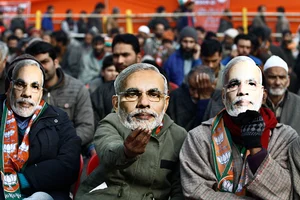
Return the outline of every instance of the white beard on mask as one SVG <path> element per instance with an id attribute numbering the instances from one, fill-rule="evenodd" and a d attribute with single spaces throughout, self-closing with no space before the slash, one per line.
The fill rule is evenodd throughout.
<path id="1" fill-rule="evenodd" d="M 164 112 L 163 112 L 159 115 L 155 112 L 151 110 L 147 109 L 136 109 L 130 113 L 129 114 L 124 111 L 124 110 L 120 108 L 120 104 L 117 113 L 118 115 L 122 124 L 127 128 L 131 130 L 134 130 L 138 128 L 146 129 L 151 131 L 157 127 L 162 123 L 163 115 L 164 117 Z M 134 118 L 134 114 L 135 115 L 140 113 L 145 113 L 150 114 L 155 118 L 154 121 L 144 120 L 142 120 Z"/>
<path id="2" fill-rule="evenodd" d="M 228 114 L 233 117 L 237 117 L 240 113 L 246 112 L 248 110 L 260 111 L 259 110 L 261 106 L 262 102 L 263 93 L 260 95 L 259 102 L 255 102 L 246 96 L 237 97 L 233 102 L 228 102 L 225 96 L 225 107 Z M 252 108 L 249 108 L 249 104 L 248 106 L 235 106 L 236 103 L 241 100 L 245 100 L 250 102 L 250 106 L 252 103 Z"/>

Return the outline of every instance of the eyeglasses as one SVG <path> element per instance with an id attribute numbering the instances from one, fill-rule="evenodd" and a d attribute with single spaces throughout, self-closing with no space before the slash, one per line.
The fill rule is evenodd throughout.
<path id="1" fill-rule="evenodd" d="M 13 84 L 13 88 L 19 91 L 24 91 L 27 86 L 28 86 L 24 81 L 16 80 L 12 80 Z M 36 93 L 38 93 L 42 88 L 39 84 L 34 82 L 34 84 L 33 82 L 30 86 L 31 92 Z"/>
<path id="2" fill-rule="evenodd" d="M 142 95 L 144 93 L 137 90 L 130 91 L 120 92 L 119 92 L 118 96 L 119 95 L 123 96 L 125 101 L 132 102 L 137 101 Z M 166 94 L 156 90 L 148 90 L 147 92 L 146 90 L 146 95 L 149 101 L 154 102 L 159 102 Z"/>
<path id="3" fill-rule="evenodd" d="M 244 83 L 243 87 L 245 87 L 247 89 L 255 91 L 256 90 L 262 87 L 262 85 L 253 80 L 246 80 Z M 223 87 L 228 91 L 226 92 L 231 92 L 236 90 L 240 87 L 241 83 L 241 81 L 236 80 L 232 80 L 234 81 L 231 81 L 226 85 Z"/>

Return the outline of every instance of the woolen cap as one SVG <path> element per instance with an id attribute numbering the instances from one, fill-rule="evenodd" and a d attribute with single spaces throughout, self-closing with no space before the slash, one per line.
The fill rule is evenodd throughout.
<path id="1" fill-rule="evenodd" d="M 188 37 L 190 37 L 194 39 L 196 43 L 198 40 L 198 36 L 197 32 L 193 27 L 187 26 L 181 30 L 180 35 L 180 42 L 183 38 Z"/>

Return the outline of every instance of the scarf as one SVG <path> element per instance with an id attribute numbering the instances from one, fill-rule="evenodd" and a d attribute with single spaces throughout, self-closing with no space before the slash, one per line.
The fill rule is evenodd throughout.
<path id="1" fill-rule="evenodd" d="M 244 147 L 239 149 L 241 154 L 244 159 L 241 176 L 237 185 L 233 188 L 234 173 L 233 172 L 234 165 L 232 153 L 232 146 L 236 144 L 232 141 L 232 137 L 241 137 L 241 131 L 240 126 L 236 125 L 231 118 L 224 109 L 214 118 L 212 125 L 212 149 L 213 155 L 214 165 L 216 172 L 216 176 L 218 180 L 218 185 L 217 189 L 220 191 L 234 193 L 239 196 L 245 196 L 246 192 L 245 184 L 246 164 L 246 160 L 249 153 Z M 269 141 L 270 133 L 271 129 L 275 128 L 277 121 L 275 116 L 273 112 L 266 108 L 261 108 L 260 113 L 262 116 L 265 123 L 265 128 L 262 135 L 261 140 L 263 148 L 267 149 Z"/>
<path id="2" fill-rule="evenodd" d="M 6 200 L 21 199 L 20 185 L 18 179 L 17 172 L 20 172 L 25 165 L 29 157 L 29 133 L 32 125 L 44 111 L 47 107 L 47 104 L 42 100 L 36 109 L 29 122 L 24 135 L 21 145 L 19 147 L 18 134 L 18 128 L 16 119 L 12 110 L 6 101 L 3 104 L 3 108 L 4 106 L 1 122 L 1 127 L 0 132 L 1 136 L 0 138 L 2 146 L 2 157 L 0 160 L 0 166 L 1 174 L 3 182 L 4 195 Z"/>

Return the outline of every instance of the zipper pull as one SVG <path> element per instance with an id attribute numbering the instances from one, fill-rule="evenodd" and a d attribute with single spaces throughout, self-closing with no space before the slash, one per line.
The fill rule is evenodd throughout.
<path id="1" fill-rule="evenodd" d="M 119 190 L 118 197 L 122 197 L 123 192 L 123 188 L 122 186 Z"/>

